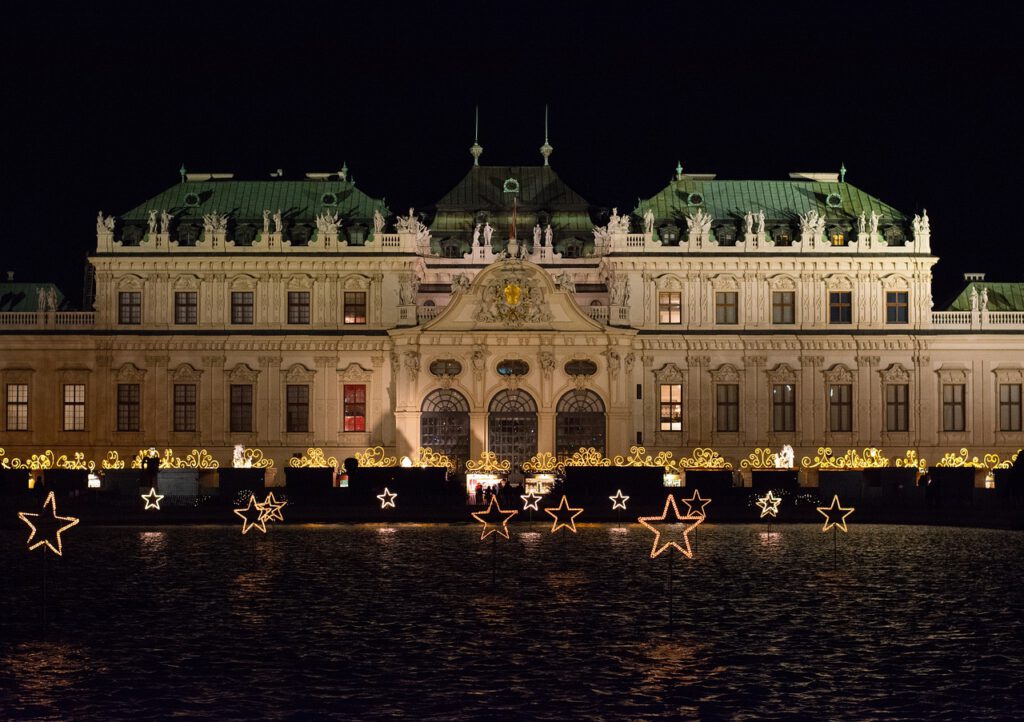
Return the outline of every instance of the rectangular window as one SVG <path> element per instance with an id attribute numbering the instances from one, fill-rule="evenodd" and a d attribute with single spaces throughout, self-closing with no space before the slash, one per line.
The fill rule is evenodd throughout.
<path id="1" fill-rule="evenodd" d="M 796 413 L 795 386 L 791 384 L 774 384 L 772 388 L 772 431 L 777 432 L 795 432 L 795 419 Z"/>
<path id="2" fill-rule="evenodd" d="M 343 397 L 344 401 L 343 408 L 343 427 L 345 432 L 361 432 L 366 430 L 366 385 L 343 385 Z"/>
<path id="3" fill-rule="evenodd" d="M 288 433 L 309 432 L 309 385 L 286 385 L 286 429 Z"/>
<path id="4" fill-rule="evenodd" d="M 739 432 L 739 384 L 716 384 L 716 430 L 720 432 Z"/>
<path id="5" fill-rule="evenodd" d="M 6 418 L 6 430 L 11 431 L 28 431 L 28 384 L 7 384 Z"/>
<path id="6" fill-rule="evenodd" d="M 139 384 L 117 384 L 117 431 L 123 432 L 140 431 L 140 411 L 141 401 Z"/>
<path id="7" fill-rule="evenodd" d="M 346 291 L 344 294 L 344 323 L 349 324 L 367 324 L 366 305 L 366 292 L 354 292 Z"/>
<path id="8" fill-rule="evenodd" d="M 119 301 L 118 308 L 118 321 L 120 324 L 133 325 L 141 324 L 141 311 L 142 293 L 138 291 L 131 291 L 127 292 L 119 292 L 118 297 Z"/>
<path id="9" fill-rule="evenodd" d="M 68 431 L 80 431 L 85 430 L 85 384 L 64 384 L 63 389 L 63 430 Z"/>
<path id="10" fill-rule="evenodd" d="M 908 402 L 909 396 L 909 384 L 886 384 L 886 430 L 892 432 L 905 432 L 909 430 Z"/>
<path id="11" fill-rule="evenodd" d="M 231 324 L 239 324 L 250 325 L 254 323 L 254 292 L 250 291 L 233 291 L 231 294 Z"/>
<path id="12" fill-rule="evenodd" d="M 716 324 L 734 325 L 738 323 L 738 292 L 732 291 L 727 292 L 716 292 Z"/>
<path id="13" fill-rule="evenodd" d="M 681 292 L 669 291 L 671 292 L 659 292 L 659 323 L 664 324 L 681 324 Z"/>
<path id="14" fill-rule="evenodd" d="M 174 297 L 174 315 L 176 324 L 185 325 L 192 325 L 197 324 L 198 319 L 197 306 L 198 293 L 194 291 L 188 291 L 184 292 L 175 292 Z"/>
<path id="15" fill-rule="evenodd" d="M 847 324 L 852 323 L 852 292 L 846 291 L 841 291 L 837 292 L 829 292 L 829 323 L 836 324 Z"/>
<path id="16" fill-rule="evenodd" d="M 906 291 L 886 291 L 886 322 L 889 324 L 906 324 L 909 320 L 909 293 Z"/>
<path id="17" fill-rule="evenodd" d="M 776 291 L 772 293 L 772 324 L 795 324 L 795 292 L 791 291 Z"/>
<path id="18" fill-rule="evenodd" d="M 852 384 L 833 384 L 828 386 L 829 406 L 829 429 L 833 432 L 852 432 Z"/>
<path id="19" fill-rule="evenodd" d="M 664 431 L 682 431 L 682 417 L 681 384 L 660 384 L 660 423 L 659 430 Z"/>
<path id="20" fill-rule="evenodd" d="M 253 431 L 253 386 L 249 384 L 232 384 L 230 388 L 230 432 L 246 433 Z"/>
<path id="21" fill-rule="evenodd" d="M 1022 431 L 1022 384 L 999 384 L 999 405 L 1000 431 Z"/>
<path id="22" fill-rule="evenodd" d="M 195 432 L 197 428 L 197 384 L 175 384 L 173 391 L 173 430 L 177 432 Z"/>
<path id="23" fill-rule="evenodd" d="M 965 404 L 966 386 L 962 384 L 944 384 L 942 388 L 943 392 L 943 431 L 965 431 Z"/>
<path id="24" fill-rule="evenodd" d="M 289 324 L 310 324 L 310 292 L 306 291 L 289 291 L 287 295 L 288 303 L 287 313 Z"/>

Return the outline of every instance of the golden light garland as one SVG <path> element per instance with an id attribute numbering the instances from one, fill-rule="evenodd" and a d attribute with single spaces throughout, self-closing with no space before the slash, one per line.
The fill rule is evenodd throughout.
<path id="1" fill-rule="evenodd" d="M 823 470 L 860 470 L 870 468 L 882 468 L 890 466 L 890 460 L 884 456 L 880 449 L 873 447 L 867 447 L 861 453 L 854 449 L 849 449 L 843 456 L 835 457 L 830 447 L 819 447 L 818 452 L 814 459 L 804 456 L 801 461 L 801 467 Z"/>
<path id="2" fill-rule="evenodd" d="M 653 457 L 647 454 L 644 446 L 631 446 L 630 451 L 628 456 L 624 457 L 620 455 L 616 455 L 613 460 L 614 466 L 647 467 L 663 467 L 668 471 L 672 471 L 676 466 L 672 452 L 664 451 L 660 451 Z"/>
<path id="3" fill-rule="evenodd" d="M 630 497 L 623 494 L 621 489 L 618 489 L 615 495 L 609 497 L 612 503 L 612 510 L 620 509 L 622 510 L 626 510 L 626 503 Z"/>
<path id="4" fill-rule="evenodd" d="M 698 516 L 703 519 L 706 518 L 706 507 L 713 499 L 704 499 L 700 496 L 699 489 L 695 488 L 692 496 L 688 499 L 684 499 L 680 497 L 683 502 L 687 507 L 687 516 Z"/>
<path id="5" fill-rule="evenodd" d="M 665 505 L 661 516 L 639 517 L 638 522 L 644 527 L 653 532 L 655 536 L 650 557 L 655 558 L 667 550 L 674 548 L 689 558 L 693 558 L 688 534 L 704 521 L 703 517 L 695 516 L 684 516 L 680 514 L 674 497 L 670 493 L 666 499 Z M 681 523 L 685 525 L 682 531 L 682 543 L 674 539 L 670 539 L 661 545 L 662 530 L 656 527 L 655 524 L 662 525 L 667 528 L 669 524 Z M 670 507 L 673 511 L 674 519 L 668 520 L 668 514 Z"/>
<path id="6" fill-rule="evenodd" d="M 759 447 L 749 454 L 747 458 L 740 461 L 740 468 L 756 470 L 765 469 L 775 469 L 775 455 L 769 447 L 760 448 Z"/>
<path id="7" fill-rule="evenodd" d="M 553 518 L 553 525 L 550 533 L 555 533 L 560 529 L 565 528 L 575 534 L 577 531 L 575 524 L 575 518 L 584 512 L 584 508 L 572 508 L 568 506 L 567 496 L 563 495 L 558 507 L 545 508 L 544 511 Z"/>
<path id="8" fill-rule="evenodd" d="M 242 535 L 248 534 L 250 529 L 255 528 L 265 534 L 266 532 L 266 520 L 264 516 L 265 512 L 261 504 L 257 502 L 254 494 L 250 494 L 249 500 L 247 506 L 243 508 L 234 509 L 234 513 L 243 519 Z"/>
<path id="9" fill-rule="evenodd" d="M 119 458 L 119 453 L 115 450 L 107 451 L 107 455 L 101 461 L 100 465 L 103 470 L 121 470 L 125 469 L 126 464 L 125 460 Z"/>
<path id="10" fill-rule="evenodd" d="M 389 467 L 394 467 L 397 463 L 397 457 L 389 457 L 381 446 L 369 447 L 362 452 L 355 453 L 354 457 L 357 461 L 360 467 L 368 468 Z"/>
<path id="11" fill-rule="evenodd" d="M 274 493 L 270 491 L 263 502 L 257 505 L 262 510 L 262 518 L 264 522 L 271 521 L 284 521 L 282 511 L 283 507 L 287 505 L 288 501 L 279 501 L 275 498 Z"/>
<path id="12" fill-rule="evenodd" d="M 24 459 L 14 458 L 9 459 L 5 457 L 0 464 L 5 469 L 26 469 L 34 471 L 41 471 L 53 469 L 95 471 L 96 465 L 94 461 L 86 460 L 85 452 L 73 452 L 70 457 L 66 454 L 56 455 L 51 449 L 39 454 L 34 454 Z M 0 456 L 4 450 L 0 448 Z"/>
<path id="13" fill-rule="evenodd" d="M 706 469 L 719 470 L 731 470 L 734 466 L 712 448 L 700 447 L 695 447 L 690 456 L 680 458 L 676 463 L 676 467 L 681 470 L 691 469 L 694 470 Z"/>
<path id="14" fill-rule="evenodd" d="M 586 466 L 607 467 L 612 465 L 612 460 L 604 456 L 602 452 L 593 447 L 586 448 L 582 447 L 562 462 L 562 468 L 569 467 L 581 467 Z"/>
<path id="15" fill-rule="evenodd" d="M 900 468 L 915 468 L 920 472 L 925 472 L 927 469 L 927 461 L 923 458 L 918 458 L 917 450 L 908 449 L 904 457 L 895 459 L 895 467 Z"/>
<path id="16" fill-rule="evenodd" d="M 990 469 L 1006 469 L 1010 468 L 1016 464 L 1020 450 L 1017 450 L 1009 459 L 1001 460 L 999 454 L 993 452 L 985 455 L 984 460 L 985 465 Z M 3 449 L 0 449 L 1 454 Z"/>
<path id="17" fill-rule="evenodd" d="M 58 556 L 62 556 L 62 543 L 61 534 L 79 523 L 79 519 L 72 517 L 62 517 L 57 515 L 54 491 L 50 491 L 45 499 L 41 513 L 19 512 L 18 518 L 28 525 L 30 532 L 27 542 L 28 550 L 31 551 L 42 546 L 49 549 Z M 41 527 L 45 527 L 46 533 L 36 537 Z M 49 506 L 50 516 L 44 514 Z M 68 522 L 63 524 L 59 522 Z"/>
<path id="18" fill-rule="evenodd" d="M 395 500 L 397 497 L 397 493 L 391 492 L 385 486 L 383 493 L 376 496 L 381 502 L 381 509 L 391 508 L 395 508 Z"/>
<path id="19" fill-rule="evenodd" d="M 333 456 L 326 457 L 322 449 L 315 447 L 308 447 L 304 455 L 297 457 L 292 457 L 289 461 L 289 466 L 293 468 L 332 468 L 336 470 L 340 467 L 337 458 Z"/>
<path id="20" fill-rule="evenodd" d="M 167 448 L 159 459 L 159 469 L 199 469 L 206 470 L 217 469 L 221 466 L 206 449 L 193 449 L 184 457 L 175 456 L 172 449 Z M 137 456 L 131 460 L 131 469 L 142 469 L 144 458 L 152 458 L 148 451 L 140 449 Z M 108 457 L 112 454 L 117 452 L 109 452 Z"/>
<path id="21" fill-rule="evenodd" d="M 251 448 L 245 447 L 242 453 L 241 461 L 243 462 L 241 468 L 271 468 L 275 465 L 273 459 L 266 457 L 261 449 L 257 448 Z"/>
<path id="22" fill-rule="evenodd" d="M 781 501 L 781 497 L 776 497 L 771 489 L 765 496 L 757 499 L 756 503 L 761 509 L 760 519 L 766 516 L 777 517 Z"/>
<path id="23" fill-rule="evenodd" d="M 457 468 L 457 464 L 449 457 L 443 453 L 435 452 L 431 447 L 421 447 L 412 458 L 412 466 L 435 468 L 445 468 L 450 472 L 455 472 Z"/>
<path id="24" fill-rule="evenodd" d="M 973 468 L 985 468 L 985 464 L 979 460 L 977 456 L 970 457 L 967 448 L 961 448 L 958 454 L 951 452 L 947 452 L 935 465 L 936 467 L 955 468 L 962 468 L 966 467 Z"/>
<path id="25" fill-rule="evenodd" d="M 165 496 L 157 493 L 155 487 L 152 487 L 147 494 L 142 494 L 141 497 L 144 500 L 145 504 L 144 510 L 160 510 L 160 502 Z"/>
<path id="26" fill-rule="evenodd" d="M 483 524 L 480 541 L 495 533 L 505 538 L 510 539 L 508 524 L 512 517 L 518 514 L 518 510 L 502 510 L 495 496 L 492 496 L 486 512 L 471 512 L 472 517 Z"/>
<path id="27" fill-rule="evenodd" d="M 524 511 L 528 510 L 539 511 L 538 505 L 539 501 L 543 499 L 543 496 L 531 491 L 526 494 L 520 496 L 524 503 L 523 508 Z"/>
<path id="28" fill-rule="evenodd" d="M 511 468 L 511 464 L 509 460 L 499 460 L 493 451 L 484 451 L 479 460 L 468 460 L 466 463 L 466 470 L 472 472 L 494 473 L 495 472 L 508 472 Z"/>
<path id="29" fill-rule="evenodd" d="M 821 532 L 827 532 L 831 529 L 836 528 L 844 532 L 848 531 L 846 523 L 846 518 L 856 510 L 852 507 L 848 508 L 841 507 L 838 495 L 834 495 L 831 505 L 828 507 L 817 507 L 817 511 L 825 517 L 825 522 Z"/>
<path id="30" fill-rule="evenodd" d="M 527 461 L 523 463 L 521 468 L 524 472 L 541 473 L 549 473 L 557 471 L 563 468 L 563 465 L 551 452 L 546 451 L 536 454 Z"/>

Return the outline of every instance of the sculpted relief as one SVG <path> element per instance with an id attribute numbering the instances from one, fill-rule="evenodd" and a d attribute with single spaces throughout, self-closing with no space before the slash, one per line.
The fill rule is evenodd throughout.
<path id="1" fill-rule="evenodd" d="M 509 326 L 521 326 L 527 323 L 542 322 L 551 320 L 551 315 L 544 305 L 543 292 L 535 281 L 524 275 L 506 274 L 490 282 L 481 290 L 480 303 L 477 319 L 484 322 L 502 323 Z"/>

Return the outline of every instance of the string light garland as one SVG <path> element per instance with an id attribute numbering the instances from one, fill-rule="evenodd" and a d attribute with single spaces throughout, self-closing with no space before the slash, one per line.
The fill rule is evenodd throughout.
<path id="1" fill-rule="evenodd" d="M 28 525 L 30 532 L 27 542 L 28 550 L 31 551 L 42 546 L 49 549 L 58 556 L 62 556 L 62 543 L 61 534 L 79 523 L 79 518 L 57 516 L 54 492 L 50 491 L 45 500 L 41 513 L 18 512 L 19 519 Z M 45 514 L 49 506 L 49 515 Z"/>
<path id="2" fill-rule="evenodd" d="M 512 517 L 518 514 L 518 510 L 502 510 L 496 498 L 492 495 L 486 512 L 472 512 L 471 516 L 483 525 L 480 541 L 495 533 L 505 538 L 510 539 L 508 524 Z"/>
<path id="3" fill-rule="evenodd" d="M 242 535 L 248 534 L 250 529 L 255 528 L 265 534 L 266 530 L 265 510 L 261 504 L 257 502 L 254 494 L 250 494 L 249 500 L 247 506 L 243 508 L 234 509 L 234 513 L 243 519 Z"/>
<path id="4" fill-rule="evenodd" d="M 381 509 L 391 508 L 395 508 L 395 500 L 397 497 L 397 493 L 391 492 L 386 486 L 383 493 L 376 496 L 381 502 Z"/>
<path id="5" fill-rule="evenodd" d="M 269 521 L 284 521 L 282 512 L 281 511 L 288 501 L 278 501 L 275 497 L 272 491 L 267 494 L 265 501 L 258 505 L 263 511 L 262 517 L 264 522 Z"/>
<path id="6" fill-rule="evenodd" d="M 777 517 L 780 503 L 782 499 L 775 496 L 772 490 L 769 490 L 765 496 L 757 499 L 756 503 L 761 509 L 760 519 L 768 516 Z"/>
<path id="7" fill-rule="evenodd" d="M 623 494 L 621 489 L 618 489 L 615 495 L 609 497 L 612 503 L 612 510 L 620 509 L 625 511 L 627 507 L 626 503 L 630 497 Z"/>
<path id="8" fill-rule="evenodd" d="M 558 507 L 546 508 L 543 510 L 550 515 L 554 519 L 551 533 L 555 533 L 560 529 L 564 528 L 576 533 L 575 518 L 585 511 L 583 508 L 572 508 L 568 506 L 567 496 L 563 495 Z"/>
<path id="9" fill-rule="evenodd" d="M 144 510 L 160 510 L 160 502 L 165 496 L 157 493 L 155 487 L 151 487 L 148 493 L 141 496 L 145 503 Z"/>
<path id="10" fill-rule="evenodd" d="M 654 541 L 650 555 L 654 559 L 667 550 L 674 549 L 682 553 L 688 558 L 693 558 L 688 534 L 704 521 L 704 517 L 688 515 L 684 516 L 680 514 L 674 497 L 670 493 L 666 499 L 665 505 L 661 516 L 641 517 L 637 519 L 640 524 L 655 534 Z M 670 526 L 679 523 L 685 524 L 682 531 L 682 543 L 673 538 L 662 544 L 662 530 L 655 525 L 664 526 L 667 532 Z M 668 519 L 670 507 L 674 518 Z"/>
<path id="11" fill-rule="evenodd" d="M 520 496 L 524 503 L 523 508 L 524 511 L 530 510 L 539 511 L 538 505 L 539 501 L 543 499 L 543 496 L 531 491 L 526 494 Z"/>
<path id="12" fill-rule="evenodd" d="M 687 516 L 698 516 L 703 520 L 706 516 L 706 507 L 713 499 L 703 499 L 700 495 L 699 490 L 695 488 L 694 493 L 689 499 L 684 499 L 680 497 L 683 502 L 687 507 Z"/>
<path id="13" fill-rule="evenodd" d="M 825 522 L 821 532 L 827 532 L 834 528 L 839 529 L 845 533 L 848 531 L 846 522 L 846 518 L 856 510 L 852 507 L 847 508 L 841 507 L 838 495 L 834 495 L 831 505 L 828 507 L 817 507 L 817 511 L 825 517 Z"/>

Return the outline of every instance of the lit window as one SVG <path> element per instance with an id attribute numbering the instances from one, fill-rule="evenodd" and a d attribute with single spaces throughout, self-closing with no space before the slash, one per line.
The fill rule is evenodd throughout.
<path id="1" fill-rule="evenodd" d="M 365 325 L 367 323 L 366 292 L 361 291 L 357 292 L 346 291 L 344 294 L 344 323 Z"/>
<path id="2" fill-rule="evenodd" d="M 63 430 L 68 431 L 80 431 L 85 430 L 85 384 L 65 384 L 63 388 Z"/>
<path id="3" fill-rule="evenodd" d="M 682 417 L 681 384 L 660 384 L 660 431 L 682 431 Z"/>
<path id="4" fill-rule="evenodd" d="M 795 292 L 791 291 L 776 291 L 772 293 L 772 324 L 795 324 Z"/>
<path id="5" fill-rule="evenodd" d="M 659 292 L 659 323 L 664 324 L 681 324 L 681 292 L 673 291 L 667 292 Z"/>
<path id="6" fill-rule="evenodd" d="M 28 420 L 29 388 L 27 384 L 7 384 L 6 429 L 10 431 L 28 431 Z"/>
<path id="7" fill-rule="evenodd" d="M 366 385 L 343 385 L 343 427 L 345 432 L 362 432 L 366 430 Z"/>

